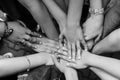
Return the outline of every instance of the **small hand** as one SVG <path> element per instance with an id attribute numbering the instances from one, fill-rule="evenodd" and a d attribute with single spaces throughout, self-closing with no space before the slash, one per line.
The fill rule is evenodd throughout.
<path id="1" fill-rule="evenodd" d="M 13 29 L 13 33 L 7 38 L 12 41 L 18 42 L 24 39 L 29 40 L 27 39 L 31 38 L 31 36 L 38 36 L 38 34 L 36 33 L 30 32 L 32 31 L 22 25 L 21 23 L 15 22 L 8 22 L 8 27 L 12 29 Z"/>
<path id="2" fill-rule="evenodd" d="M 64 73 L 70 69 L 71 68 L 67 67 L 66 63 L 67 62 L 62 60 L 60 63 L 58 60 L 56 56 L 54 55 L 52 55 L 52 58 L 55 65 L 60 71 Z"/>
<path id="3" fill-rule="evenodd" d="M 103 24 L 103 15 L 93 15 L 89 17 L 83 25 L 83 27 L 85 39 L 86 40 L 88 41 L 89 40 L 95 39 L 95 42 L 99 40 L 102 34 L 103 26 L 102 28 Z"/>
<path id="4" fill-rule="evenodd" d="M 70 60 L 71 58 L 74 62 L 76 59 L 80 59 L 81 55 L 81 51 L 82 51 L 80 44 L 80 42 L 78 41 L 75 42 L 75 48 L 73 43 L 71 44 L 68 43 L 68 50 L 67 48 L 63 46 L 64 47 L 60 47 L 62 48 L 57 51 L 58 52 L 57 55 L 59 55 L 68 56 Z M 76 52 L 77 50 L 77 54 Z"/>
<path id="5" fill-rule="evenodd" d="M 37 52 L 47 52 L 52 53 L 56 52 L 59 48 L 59 44 L 56 42 L 52 40 L 45 38 L 41 37 L 43 38 L 38 38 L 34 37 L 33 39 L 26 41 L 27 40 L 22 40 L 21 44 L 22 42 L 22 44 L 28 46 L 26 47 L 30 47 Z M 33 43 L 34 41 L 38 43 Z"/>
<path id="6" fill-rule="evenodd" d="M 64 29 L 60 36 L 60 40 L 63 40 L 63 37 L 65 37 L 67 41 L 67 46 L 68 50 L 69 58 L 71 58 L 75 59 L 76 54 L 72 53 L 74 54 L 71 54 L 71 48 L 74 53 L 75 49 L 75 48 L 77 44 L 76 45 L 76 41 L 78 43 L 79 41 L 79 45 L 82 44 L 84 48 L 82 48 L 87 50 L 87 45 L 84 39 L 81 27 L 79 26 L 75 27 L 74 25 L 73 27 L 67 28 L 68 27 L 64 28 Z M 73 55 L 73 57 L 70 56 Z M 80 46 L 80 48 L 81 48 L 81 47 Z"/>
<path id="7" fill-rule="evenodd" d="M 63 41 L 64 36 L 66 38 L 67 42 L 71 43 L 75 43 L 75 41 L 79 40 L 84 47 L 85 48 L 87 48 L 87 44 L 85 42 L 83 34 L 81 27 L 77 25 L 78 26 L 69 27 L 65 27 L 61 33 L 59 37 L 61 41 L 62 39 Z"/>
<path id="8" fill-rule="evenodd" d="M 85 60 L 84 57 L 85 59 L 84 54 L 86 54 L 86 50 L 85 52 L 84 50 L 80 56 L 82 56 L 78 59 L 74 60 L 74 61 L 68 58 L 68 56 L 60 55 L 57 56 L 64 60 L 68 61 L 67 66 L 70 67 L 77 69 L 83 69 L 87 67 L 87 64 L 85 64 Z M 80 54 L 78 49 L 77 54 Z"/>

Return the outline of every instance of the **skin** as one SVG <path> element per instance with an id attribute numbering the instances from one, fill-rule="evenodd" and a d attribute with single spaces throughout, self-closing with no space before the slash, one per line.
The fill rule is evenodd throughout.
<path id="1" fill-rule="evenodd" d="M 58 33 L 52 20 L 49 13 L 48 13 L 47 9 L 44 4 L 43 4 L 41 0 L 18 0 L 32 15 L 33 17 L 36 21 L 41 27 L 43 31 L 44 31 L 48 38 L 55 40 L 58 40 Z"/>
<path id="2" fill-rule="evenodd" d="M 54 56 L 56 55 L 52 56 L 53 61 L 58 69 L 62 72 L 64 73 L 66 80 L 78 80 L 78 78 L 76 70 L 75 70 L 64 65 L 63 63 L 59 62 L 58 61 L 56 56 Z"/>
<path id="3" fill-rule="evenodd" d="M 85 39 L 87 42 L 89 49 L 90 50 L 93 46 L 93 45 L 99 41 L 102 34 L 103 28 L 103 23 L 104 15 L 102 14 L 96 14 L 98 15 L 90 13 L 89 12 L 89 17 L 87 19 L 83 24 L 83 30 Z M 102 9 L 103 8 L 102 5 L 102 0 L 90 0 L 90 8 L 93 9 Z"/>
<path id="4" fill-rule="evenodd" d="M 97 43 L 93 49 L 92 53 L 93 52 L 95 54 L 103 54 L 107 52 L 107 53 L 111 53 L 112 51 L 112 53 L 120 50 L 120 48 L 119 43 L 120 45 L 119 40 L 120 39 L 117 35 L 120 33 L 120 29 L 116 29 L 118 30 L 115 30 L 111 33 L 98 43 Z"/>
<path id="5" fill-rule="evenodd" d="M 28 40 L 29 39 L 33 36 L 39 37 L 40 35 L 36 33 L 31 32 L 31 30 L 26 27 L 24 27 L 21 23 L 17 22 L 7 22 L 9 28 L 12 29 L 13 29 L 13 33 L 8 37 L 6 38 L 9 39 L 11 41 L 15 42 L 19 42 L 24 39 L 24 40 Z M 0 25 L 1 25 L 0 28 L 1 30 L 0 31 L 2 36 L 4 33 L 4 31 L 6 27 L 5 23 L 1 22 Z"/>
<path id="6" fill-rule="evenodd" d="M 9 75 L 14 74 L 21 71 L 26 70 L 29 66 L 28 62 L 25 56 L 21 57 L 19 57 L 11 58 L 1 59 L 0 62 L 0 71 L 1 69 L 0 77 L 6 76 Z M 49 54 L 45 53 L 46 52 L 42 52 L 37 54 L 27 56 L 27 57 L 30 61 L 31 65 L 30 68 L 36 67 L 41 65 L 45 65 L 43 64 L 48 65 L 54 64 L 52 62 L 52 59 Z M 8 67 L 9 65 L 9 69 Z"/>
<path id="7" fill-rule="evenodd" d="M 90 69 L 94 72 L 103 80 L 109 80 L 107 79 L 114 80 L 118 80 L 119 78 L 119 74 L 120 76 L 119 71 L 119 60 L 111 58 L 100 56 L 93 54 L 89 53 L 91 52 L 85 51 L 83 49 L 81 56 L 81 58 L 79 59 L 74 60 L 74 61 L 70 59 L 66 56 L 63 54 L 64 55 L 59 55 L 57 56 L 64 60 L 68 61 L 68 63 L 66 63 L 67 66 L 72 68 L 79 69 L 84 69 L 88 67 L 86 66 L 90 66 Z M 111 61 L 113 65 L 114 63 L 114 66 L 109 66 L 111 65 Z M 78 54 L 80 54 L 78 50 L 77 53 Z"/>

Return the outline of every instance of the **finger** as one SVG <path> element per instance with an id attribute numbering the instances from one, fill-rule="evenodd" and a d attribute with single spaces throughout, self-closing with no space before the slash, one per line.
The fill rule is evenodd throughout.
<path id="1" fill-rule="evenodd" d="M 59 44 L 56 42 L 52 40 L 47 40 L 45 43 L 43 40 L 43 45 L 44 45 L 57 48 L 58 50 L 60 48 Z"/>
<path id="2" fill-rule="evenodd" d="M 42 44 L 42 42 L 38 39 L 40 38 L 33 37 L 29 37 L 31 38 L 27 39 L 29 42 L 37 44 Z"/>
<path id="3" fill-rule="evenodd" d="M 67 63 L 68 68 L 69 67 L 76 68 L 76 64 L 74 63 Z"/>
<path id="4" fill-rule="evenodd" d="M 59 36 L 59 39 L 62 40 L 64 35 L 62 32 Z"/>
<path id="5" fill-rule="evenodd" d="M 88 42 L 87 40 L 88 50 L 91 50 L 94 44 L 94 41 L 93 40 L 89 40 Z"/>
<path id="6" fill-rule="evenodd" d="M 28 40 L 31 38 L 29 35 L 23 35 L 23 39 Z"/>
<path id="7" fill-rule="evenodd" d="M 68 55 L 68 52 L 61 50 L 55 51 L 59 54 L 68 56 L 66 55 Z"/>
<path id="8" fill-rule="evenodd" d="M 36 28 L 37 33 L 40 29 L 40 25 L 38 24 Z"/>
<path id="9" fill-rule="evenodd" d="M 73 61 L 75 61 L 76 54 L 75 43 L 72 43 L 71 45 L 72 49 L 72 53 L 71 56 Z"/>
<path id="10" fill-rule="evenodd" d="M 96 37 L 97 36 L 94 32 L 94 34 L 86 34 L 84 35 L 85 37 L 86 42 L 88 40 L 90 40 Z"/>
<path id="11" fill-rule="evenodd" d="M 30 35 L 34 37 L 38 37 L 41 38 L 43 36 L 41 35 L 40 34 L 35 32 L 31 32 Z"/>
<path id="12" fill-rule="evenodd" d="M 81 52 L 80 41 L 76 41 L 77 53 L 77 57 L 75 58 L 80 59 L 81 59 Z"/>
<path id="13" fill-rule="evenodd" d="M 61 67 L 60 66 L 59 62 L 58 62 L 56 57 L 54 56 L 56 55 L 52 55 L 52 59 L 57 68 Z"/>
<path id="14" fill-rule="evenodd" d="M 84 39 L 82 41 L 81 39 L 81 43 L 86 51 L 87 49 L 88 51 L 88 47 L 87 44 Z"/>
<path id="15" fill-rule="evenodd" d="M 100 40 L 102 33 L 99 33 L 99 34 L 95 40 L 95 44 L 96 43 Z"/>
<path id="16" fill-rule="evenodd" d="M 64 39 L 63 46 L 66 47 L 67 43 L 66 39 Z"/>
<path id="17" fill-rule="evenodd" d="M 71 58 L 71 45 L 68 41 L 67 45 L 68 49 L 68 54 L 70 60 Z"/>
<path id="18" fill-rule="evenodd" d="M 32 44 L 30 42 L 23 40 L 22 39 L 21 43 L 26 46 L 31 47 L 32 47 Z"/>
<path id="19" fill-rule="evenodd" d="M 63 46 L 63 47 L 60 48 L 64 51 L 68 51 L 68 49 L 67 48 Z"/>
<path id="20" fill-rule="evenodd" d="M 66 56 L 62 55 L 57 55 L 58 57 L 68 62 L 70 62 L 74 63 L 74 61 L 73 61 Z"/>
<path id="21" fill-rule="evenodd" d="M 3 55 L 3 56 L 7 58 L 11 58 L 15 56 L 10 52 L 6 53 Z"/>
<path id="22" fill-rule="evenodd" d="M 62 36 L 64 36 L 62 32 L 59 36 L 59 43 L 61 47 L 62 45 L 62 43 L 64 39 L 63 40 L 64 37 Z"/>
<path id="23" fill-rule="evenodd" d="M 20 20 L 17 20 L 22 27 L 26 28 L 28 27 L 24 24 L 26 23 L 24 23 Z"/>

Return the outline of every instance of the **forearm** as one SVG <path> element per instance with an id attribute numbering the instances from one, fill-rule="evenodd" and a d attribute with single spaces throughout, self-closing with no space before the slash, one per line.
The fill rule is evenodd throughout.
<path id="1" fill-rule="evenodd" d="M 57 21 L 59 23 L 61 23 L 65 21 L 66 19 L 66 15 L 59 7 L 53 0 L 43 0 L 43 1 L 49 10 L 50 12 Z"/>
<path id="2" fill-rule="evenodd" d="M 112 32 L 102 40 L 95 45 L 92 51 L 92 53 L 97 54 L 109 53 L 113 52 L 120 51 L 120 47 L 119 43 L 120 45 L 119 39 L 120 41 L 120 37 L 118 36 L 116 36 L 120 33 L 120 29 L 116 29 L 116 30 Z"/>
<path id="3" fill-rule="evenodd" d="M 83 0 L 70 0 L 69 3 L 68 14 L 67 19 L 68 25 L 77 25 L 75 24 L 79 25 L 81 18 L 83 5 Z"/>
<path id="4" fill-rule="evenodd" d="M 54 24 L 53 23 L 51 18 L 47 10 L 47 9 L 41 1 L 37 0 L 26 0 L 22 2 L 20 1 L 22 0 L 17 0 L 21 2 L 19 3 L 22 3 L 23 6 L 28 9 L 28 10 L 32 15 L 36 22 L 41 26 L 48 38 L 56 40 L 58 38 L 58 34 Z"/>
<path id="5" fill-rule="evenodd" d="M 65 0 L 52 0 L 55 1 L 55 4 L 56 2 L 58 6 L 66 13 L 67 13 L 67 6 L 65 2 Z"/>
<path id="6" fill-rule="evenodd" d="M 120 69 L 119 68 L 120 64 L 120 60 L 115 59 L 101 56 L 96 55 L 92 54 L 88 53 L 90 54 L 86 54 L 86 62 L 84 62 L 88 65 L 101 69 L 109 73 L 117 78 L 120 78 Z"/>
<path id="7" fill-rule="evenodd" d="M 90 0 L 90 8 L 95 9 L 101 9 L 102 7 L 102 0 Z"/>
<path id="8" fill-rule="evenodd" d="M 71 68 L 69 68 L 69 70 L 64 73 L 65 75 L 66 80 L 78 80 L 78 76 L 76 70 Z"/>
<path id="9" fill-rule="evenodd" d="M 26 57 L 22 57 L 10 58 L 0 60 L 0 69 L 1 73 L 0 71 L 0 77 L 12 74 L 25 70 L 29 68 L 30 67 L 31 68 L 46 64 L 47 62 L 46 53 L 40 53 L 42 54 L 38 54 L 27 56 L 27 59 Z M 30 61 L 30 63 L 28 62 Z M 29 61 L 28 60 L 29 58 Z"/>
<path id="10" fill-rule="evenodd" d="M 119 80 L 119 79 L 106 72 L 101 69 L 93 67 L 90 67 L 90 71 L 91 70 L 98 76 L 100 76 L 98 77 L 102 80 Z"/>

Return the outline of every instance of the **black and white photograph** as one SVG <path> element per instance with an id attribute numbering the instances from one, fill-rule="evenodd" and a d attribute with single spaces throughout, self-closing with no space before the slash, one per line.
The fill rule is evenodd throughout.
<path id="1" fill-rule="evenodd" d="M 0 80 L 120 80 L 120 0 L 0 0 Z"/>

